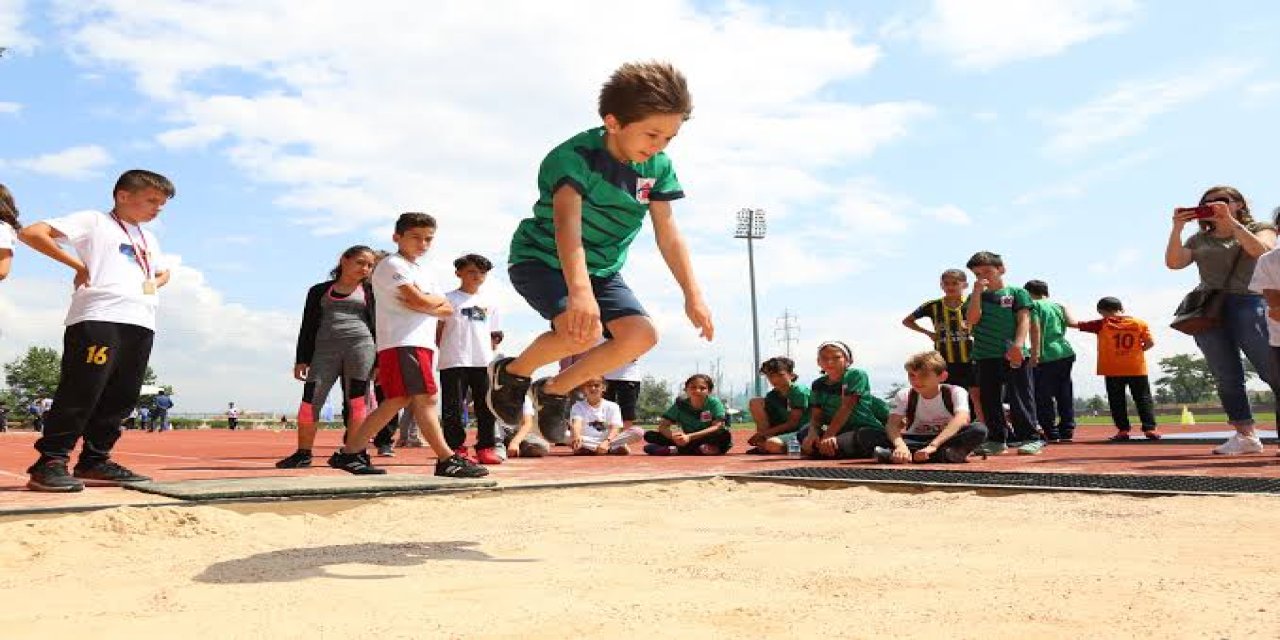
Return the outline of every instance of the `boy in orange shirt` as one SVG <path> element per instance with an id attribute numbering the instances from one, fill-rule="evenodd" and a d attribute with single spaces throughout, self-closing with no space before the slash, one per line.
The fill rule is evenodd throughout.
<path id="1" fill-rule="evenodd" d="M 1155 419 L 1145 354 L 1154 344 L 1148 325 L 1142 320 L 1125 315 L 1121 301 L 1114 297 L 1104 297 L 1096 304 L 1102 319 L 1070 324 L 1078 329 L 1098 335 L 1098 374 L 1104 376 L 1110 411 L 1118 431 L 1110 441 L 1129 441 L 1130 426 L 1125 388 L 1133 395 L 1145 438 L 1155 440 L 1161 437 Z"/>

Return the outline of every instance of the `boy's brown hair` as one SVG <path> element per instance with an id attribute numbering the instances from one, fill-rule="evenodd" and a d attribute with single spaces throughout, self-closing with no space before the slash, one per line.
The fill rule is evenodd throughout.
<path id="1" fill-rule="evenodd" d="M 133 193 L 149 188 L 153 188 L 163 193 L 170 199 L 176 196 L 176 190 L 172 182 L 166 177 L 158 173 L 141 169 L 131 169 L 120 175 L 112 191 L 113 195 L 121 191 Z"/>
<path id="2" fill-rule="evenodd" d="M 434 229 L 438 227 L 435 218 L 429 214 L 417 212 L 408 212 L 400 215 L 395 224 L 395 234 L 402 235 L 412 229 L 424 227 Z"/>
<path id="3" fill-rule="evenodd" d="M 966 273 L 962 270 L 953 268 L 943 271 L 940 277 L 940 280 L 944 280 L 950 277 L 951 278 L 958 280 L 963 283 L 967 283 L 968 278 Z"/>
<path id="4" fill-rule="evenodd" d="M 692 114 L 692 101 L 684 75 L 669 63 L 653 61 L 627 63 L 615 70 L 607 82 L 602 86 L 599 96 L 598 110 L 601 118 L 612 114 L 623 127 L 653 115 L 680 114 L 687 120 Z"/>
<path id="5" fill-rule="evenodd" d="M 938 351 L 934 350 L 915 354 L 906 361 L 904 368 L 908 371 L 917 372 L 926 371 L 930 371 L 937 375 L 939 375 L 947 371 L 947 364 L 945 359 Z"/>

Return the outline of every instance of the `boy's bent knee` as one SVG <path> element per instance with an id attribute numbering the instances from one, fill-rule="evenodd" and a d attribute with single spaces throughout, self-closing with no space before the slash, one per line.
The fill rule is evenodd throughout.
<path id="1" fill-rule="evenodd" d="M 658 332 L 651 320 L 647 316 L 629 316 L 612 321 L 609 325 L 609 329 L 613 342 L 624 350 L 637 356 L 646 352 L 653 348 L 658 343 Z"/>

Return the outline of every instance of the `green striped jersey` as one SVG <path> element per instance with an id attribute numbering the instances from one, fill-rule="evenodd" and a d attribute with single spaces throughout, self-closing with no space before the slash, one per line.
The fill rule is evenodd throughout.
<path id="1" fill-rule="evenodd" d="M 1016 330 L 1017 314 L 1021 309 L 1030 309 L 1032 300 L 1028 292 L 1021 287 L 1007 286 L 1001 289 L 984 291 L 981 295 L 982 314 L 979 322 L 971 328 L 974 341 L 972 356 L 973 360 L 1003 358 L 1014 338 Z M 970 295 L 970 304 L 974 304 L 978 299 Z M 1024 346 L 1023 350 L 1025 356 L 1027 351 Z"/>
<path id="2" fill-rule="evenodd" d="M 533 207 L 533 216 L 521 221 L 511 240 L 509 264 L 538 261 L 556 269 L 561 268 L 556 246 L 553 212 L 553 196 L 557 190 L 567 185 L 582 196 L 582 239 L 588 271 L 592 276 L 607 277 L 619 272 L 625 263 L 629 247 L 641 229 L 651 201 L 671 201 L 685 196 L 669 159 L 662 151 L 642 163 L 624 163 L 613 158 L 604 147 L 605 132 L 602 127 L 582 132 L 556 147 L 541 162 L 538 177 L 539 198 Z"/>

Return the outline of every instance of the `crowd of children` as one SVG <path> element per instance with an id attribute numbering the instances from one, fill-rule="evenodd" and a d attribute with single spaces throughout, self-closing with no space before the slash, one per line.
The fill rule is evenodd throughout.
<path id="1" fill-rule="evenodd" d="M 309 467 L 319 410 L 335 383 L 341 388 L 347 433 L 327 464 L 354 474 L 384 474 L 365 451 L 370 439 L 388 456 L 396 423 L 416 425 L 435 454 L 437 476 L 478 477 L 510 457 L 543 457 L 556 442 L 582 455 L 626 455 L 642 442 L 647 455 L 723 455 L 733 447 L 726 410 L 707 375 L 692 375 L 653 431 L 635 426 L 639 382 L 635 362 L 659 340 L 653 321 L 620 274 L 645 218 L 651 219 L 659 251 L 684 296 L 686 317 L 708 341 L 715 329 L 671 207 L 684 193 L 666 149 L 693 111 L 685 76 L 666 62 L 627 63 L 615 71 L 599 92 L 598 112 L 603 124 L 574 135 L 547 153 L 539 168 L 533 214 L 519 223 L 510 243 L 508 273 L 513 287 L 551 326 L 513 358 L 495 352 L 503 338 L 498 307 L 483 287 L 492 262 L 473 253 L 453 261 L 459 287 L 448 292 L 436 282 L 425 257 L 437 233 L 437 220 L 424 213 L 405 213 L 395 222 L 393 253 L 356 245 L 344 251 L 329 278 L 307 291 L 292 375 L 303 383 L 296 448 L 277 467 Z M 1039 454 L 1047 443 L 1071 441 L 1075 430 L 1071 377 L 1075 355 L 1064 335 L 1069 326 L 1098 335 L 1099 360 L 1120 439 L 1129 438 L 1125 389 L 1133 393 L 1146 438 L 1158 438 L 1143 353 L 1152 346 L 1150 331 L 1111 297 L 1098 302 L 1101 319 L 1081 322 L 1049 298 L 1048 284 L 1035 280 L 1020 288 L 1006 282 L 1002 256 L 982 250 L 965 264 L 974 277 L 972 294 L 965 270 L 947 269 L 941 276 L 942 297 L 921 304 L 902 324 L 931 338 L 934 348 L 905 360 L 907 385 L 889 403 L 872 393 L 867 372 L 855 366 L 852 348 L 840 341 L 823 342 L 816 351 L 821 377 L 800 385 L 792 359 L 772 357 L 759 365 L 772 390 L 747 406 L 756 424 L 748 453 L 799 455 L 814 458 L 873 458 L 888 463 L 965 461 L 971 454 Z M 109 459 L 122 422 L 135 405 L 153 340 L 158 294 L 170 277 L 155 236 L 144 228 L 176 193 L 167 177 L 132 169 L 116 182 L 111 211 L 84 211 L 21 228 L 12 196 L 0 185 L 0 280 L 8 274 L 15 238 L 72 269 L 76 286 L 67 320 L 61 376 L 27 486 L 36 491 L 78 491 L 86 484 L 118 484 L 146 479 Z M 533 381 L 536 369 L 572 356 L 556 375 Z M 475 450 L 466 447 L 467 406 L 478 422 Z M 72 473 L 66 467 L 79 439 L 84 446 Z M 234 429 L 240 412 L 232 403 L 225 414 Z"/>

